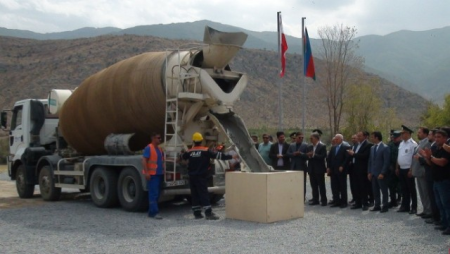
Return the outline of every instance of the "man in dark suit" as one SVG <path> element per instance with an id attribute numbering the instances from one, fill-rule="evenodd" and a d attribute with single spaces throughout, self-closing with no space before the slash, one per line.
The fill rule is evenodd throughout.
<path id="1" fill-rule="evenodd" d="M 304 136 L 302 132 L 298 132 L 296 133 L 295 142 L 291 144 L 290 144 L 289 148 L 287 152 L 288 157 L 291 159 L 291 170 L 299 170 L 304 172 L 304 196 L 306 196 L 306 183 L 307 161 L 308 158 L 307 153 L 307 147 L 306 143 L 303 142 L 304 138 Z"/>
<path id="2" fill-rule="evenodd" d="M 367 178 L 368 170 L 368 162 L 370 153 L 370 149 L 372 145 L 367 139 L 370 134 L 366 131 L 361 131 L 357 133 L 357 138 L 359 143 L 355 151 L 348 149 L 349 158 L 353 164 L 353 169 L 356 180 L 355 191 L 356 196 L 355 199 L 355 204 L 350 209 L 357 209 L 361 208 L 365 211 L 368 210 L 369 204 L 369 191 L 371 184 Z"/>
<path id="3" fill-rule="evenodd" d="M 369 211 L 379 211 L 383 213 L 388 211 L 388 202 L 389 198 L 388 193 L 388 189 L 386 180 L 389 172 L 390 160 L 390 151 L 389 147 L 382 142 L 382 136 L 381 132 L 376 131 L 371 133 L 371 140 L 374 144 L 371 148 L 369 159 L 368 170 L 368 179 L 372 182 L 372 186 L 374 197 L 374 207 Z M 383 206 L 380 206 L 380 189 L 382 194 Z"/>
<path id="4" fill-rule="evenodd" d="M 272 167 L 279 170 L 289 170 L 290 168 L 290 160 L 288 156 L 287 155 L 287 150 L 289 149 L 289 145 L 285 141 L 285 136 L 284 132 L 280 131 L 278 133 L 277 131 L 277 136 L 278 142 L 277 142 L 273 144 L 272 145 L 270 149 L 269 156 L 272 160 Z"/>
<path id="5" fill-rule="evenodd" d="M 339 207 L 343 208 L 347 207 L 348 198 L 347 197 L 347 176 L 345 163 L 348 155 L 347 150 L 351 148 L 343 143 L 343 135 L 337 133 L 334 138 L 335 145 L 333 146 L 328 154 L 327 161 L 327 173 L 331 178 L 331 184 L 334 203 L 330 207 Z"/>
<path id="6" fill-rule="evenodd" d="M 308 204 L 313 205 L 319 205 L 319 192 L 321 199 L 321 206 L 327 206 L 327 200 L 325 184 L 325 178 L 326 168 L 325 161 L 327 154 L 326 150 L 326 146 L 320 142 L 320 137 L 318 133 L 313 133 L 310 137 L 311 144 L 308 148 L 308 171 L 310 178 L 310 182 L 313 194 L 313 200 Z"/>

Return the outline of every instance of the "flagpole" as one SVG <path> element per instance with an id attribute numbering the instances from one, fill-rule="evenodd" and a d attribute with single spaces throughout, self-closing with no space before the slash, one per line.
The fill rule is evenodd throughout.
<path id="1" fill-rule="evenodd" d="M 278 126 L 280 131 L 284 130 L 283 129 L 283 113 L 282 94 L 282 78 L 279 78 L 278 81 L 278 97 L 279 113 Z M 280 32 L 280 25 L 279 23 L 281 11 L 277 12 L 277 30 L 278 40 L 277 38 L 278 44 L 278 53 L 279 59 L 281 59 L 281 53 L 282 55 L 280 41 L 281 36 Z M 282 69 L 282 65 L 280 60 L 280 71 Z"/>
<path id="2" fill-rule="evenodd" d="M 305 123 L 306 105 L 306 85 L 305 72 L 302 76 L 303 87 L 302 114 L 302 131 L 305 136 Z M 304 27 L 304 21 L 306 18 L 307 17 L 302 17 L 302 42 L 303 68 L 302 67 L 303 71 L 304 72 L 305 64 L 305 46 Z"/>
<path id="3" fill-rule="evenodd" d="M 283 128 L 282 117 L 283 113 L 282 98 L 282 87 L 281 89 L 282 83 L 282 78 L 278 79 L 278 98 L 279 114 L 278 125 L 280 132 Z M 281 55 L 280 34 L 280 26 L 279 22 L 281 11 L 277 12 L 277 30 L 278 40 L 277 38 L 278 44 L 278 53 L 279 59 L 281 59 Z M 280 62 L 280 69 L 279 69 L 280 71 L 282 67 L 281 60 Z"/>

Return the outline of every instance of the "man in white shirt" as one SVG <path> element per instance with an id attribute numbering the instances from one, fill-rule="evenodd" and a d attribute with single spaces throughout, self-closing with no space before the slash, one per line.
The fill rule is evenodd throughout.
<path id="1" fill-rule="evenodd" d="M 402 199 L 401 208 L 396 212 L 409 212 L 409 214 L 417 214 L 417 194 L 414 177 L 413 177 L 411 168 L 414 152 L 418 144 L 410 137 L 413 131 L 404 125 L 402 125 L 402 129 L 401 133 L 402 141 L 399 146 L 396 171 L 397 176 L 399 176 L 401 185 L 402 193 L 403 198 Z"/>

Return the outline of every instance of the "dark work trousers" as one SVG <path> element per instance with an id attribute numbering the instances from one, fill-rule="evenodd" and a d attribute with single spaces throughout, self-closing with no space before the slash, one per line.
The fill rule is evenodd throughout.
<path id="1" fill-rule="evenodd" d="M 401 185 L 402 193 L 402 202 L 401 207 L 402 207 L 407 210 L 413 209 L 417 209 L 417 194 L 414 177 L 409 178 L 408 173 L 409 169 L 400 169 L 400 177 L 399 175 Z"/>
<path id="2" fill-rule="evenodd" d="M 160 187 L 163 180 L 164 175 L 151 175 L 150 180 L 147 181 L 147 187 L 148 193 L 149 205 L 148 216 L 153 217 L 159 213 L 158 202 L 158 200 L 160 196 Z"/>
<path id="3" fill-rule="evenodd" d="M 346 205 L 348 201 L 347 194 L 347 174 L 344 170 L 344 172 L 335 172 L 331 173 L 331 183 L 333 198 L 335 204 Z"/>
<path id="4" fill-rule="evenodd" d="M 430 200 L 431 207 L 432 217 L 435 221 L 440 221 L 440 215 L 439 208 L 437 207 L 435 194 L 434 191 L 434 181 L 433 179 L 430 170 L 432 169 L 427 169 L 425 173 L 425 175 L 427 182 L 427 189 Z"/>
<path id="5" fill-rule="evenodd" d="M 327 201 L 325 183 L 325 177 L 323 173 L 311 173 L 313 174 L 309 174 L 311 187 L 312 189 L 313 202 L 319 202 L 319 191 L 320 193 L 321 201 L 322 203 L 326 203 Z"/>
<path id="6" fill-rule="evenodd" d="M 387 174 L 388 176 L 387 183 L 389 191 L 390 201 L 390 202 L 395 203 L 397 202 L 397 195 L 399 182 L 399 178 L 398 177 L 395 173 L 395 171 L 393 167 L 390 167 L 389 173 Z"/>
<path id="7" fill-rule="evenodd" d="M 366 170 L 360 171 L 356 171 L 355 169 L 354 173 L 356 177 L 356 193 L 357 199 L 355 199 L 355 205 L 369 206 L 369 190 L 373 187 L 368 179 Z"/>
<path id="8" fill-rule="evenodd" d="M 380 192 L 381 190 L 382 198 L 382 203 L 383 207 L 387 208 L 388 206 L 388 188 L 386 183 L 386 179 L 378 179 L 378 177 L 374 176 L 372 176 L 372 181 L 371 179 L 374 198 L 374 206 L 376 207 L 380 207 L 381 203 Z"/>
<path id="9" fill-rule="evenodd" d="M 355 175 L 353 173 L 353 166 L 352 164 L 349 168 L 348 174 L 349 178 L 351 194 L 352 194 L 352 198 L 355 202 L 356 185 L 355 187 L 356 183 Z"/>
<path id="10" fill-rule="evenodd" d="M 207 189 L 208 181 L 207 175 L 189 175 L 189 179 L 191 194 L 191 201 L 192 209 L 195 215 L 201 213 L 201 209 L 204 209 L 206 215 L 211 214 L 212 210 L 211 208 L 209 194 Z"/>

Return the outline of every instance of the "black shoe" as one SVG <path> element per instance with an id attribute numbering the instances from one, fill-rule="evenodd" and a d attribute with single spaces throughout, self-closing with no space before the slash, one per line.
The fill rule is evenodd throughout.
<path id="1" fill-rule="evenodd" d="M 350 209 L 360 209 L 363 207 L 360 205 L 353 205 L 353 207 L 352 205 Z"/>
<path id="2" fill-rule="evenodd" d="M 423 213 L 418 214 L 420 213 L 416 214 L 416 215 L 420 217 L 425 216 L 423 215 L 427 215 L 426 214 L 422 212 Z"/>
<path id="3" fill-rule="evenodd" d="M 203 219 L 204 217 L 204 216 L 200 214 L 201 215 L 194 215 L 195 217 L 195 219 Z"/>
<path id="4" fill-rule="evenodd" d="M 309 205 L 313 206 L 314 205 L 319 205 L 319 202 L 315 201 L 316 202 L 312 201 L 314 202 L 309 202 Z"/>
<path id="5" fill-rule="evenodd" d="M 411 209 L 409 212 L 409 214 L 416 214 L 417 212 L 417 210 L 415 209 Z"/>
<path id="6" fill-rule="evenodd" d="M 381 211 L 381 207 L 377 206 L 379 207 L 374 207 L 371 209 L 369 210 L 372 212 Z"/>
<path id="7" fill-rule="evenodd" d="M 347 208 L 348 205 L 347 204 L 343 204 L 343 205 L 338 206 L 341 208 Z"/>
<path id="8" fill-rule="evenodd" d="M 448 228 L 442 232 L 442 235 L 450 235 L 450 228 Z"/>
<path id="9" fill-rule="evenodd" d="M 388 205 L 389 208 L 397 207 L 398 206 L 397 202 L 390 202 Z"/>
<path id="10" fill-rule="evenodd" d="M 427 219 L 432 218 L 432 215 L 430 214 L 425 214 L 420 217 L 423 219 Z"/>
<path id="11" fill-rule="evenodd" d="M 327 206 L 327 203 L 326 202 L 322 202 L 321 205 L 322 206 Z"/>
<path id="12" fill-rule="evenodd" d="M 384 206 L 383 206 L 380 211 L 380 213 L 384 213 L 388 212 L 388 207 Z"/>
<path id="13" fill-rule="evenodd" d="M 354 204 L 355 202 L 355 200 L 353 199 L 349 202 L 347 203 L 350 204 Z"/>
<path id="14" fill-rule="evenodd" d="M 434 225 L 438 226 L 442 224 L 441 223 L 440 221 L 434 221 Z"/>
<path id="15" fill-rule="evenodd" d="M 402 207 L 398 210 L 396 211 L 398 212 L 409 212 L 410 210 Z"/>
<path id="16" fill-rule="evenodd" d="M 433 219 L 427 219 L 426 218 L 425 223 L 430 224 L 434 224 L 435 220 Z"/>
<path id="17" fill-rule="evenodd" d="M 369 201 L 369 205 L 367 206 L 371 207 L 374 206 L 374 201 Z"/>
<path id="18" fill-rule="evenodd" d="M 210 214 L 206 215 L 206 220 L 216 220 L 221 219 L 213 213 Z"/>
<path id="19" fill-rule="evenodd" d="M 150 218 L 154 219 L 159 220 L 163 219 L 160 215 L 156 214 L 155 216 L 147 216 Z"/>
<path id="20" fill-rule="evenodd" d="M 367 206 L 362 206 L 362 210 L 365 211 L 366 211 L 370 208 Z"/>
<path id="21" fill-rule="evenodd" d="M 315 200 L 313 199 L 309 199 L 308 202 L 313 202 Z"/>
<path id="22" fill-rule="evenodd" d="M 434 227 L 436 228 L 434 229 L 439 230 L 443 231 L 447 229 L 447 227 L 441 225 L 439 226 Z"/>
<path id="23" fill-rule="evenodd" d="M 336 203 L 334 203 L 329 207 L 333 208 L 336 207 L 340 207 L 340 204 Z"/>
<path id="24" fill-rule="evenodd" d="M 333 205 L 335 203 L 334 200 L 330 200 L 328 203 L 328 205 Z"/>

